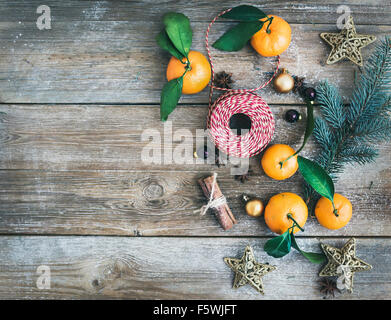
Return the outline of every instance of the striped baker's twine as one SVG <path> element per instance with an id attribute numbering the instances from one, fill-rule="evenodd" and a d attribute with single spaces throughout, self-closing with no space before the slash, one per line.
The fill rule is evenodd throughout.
<path id="1" fill-rule="evenodd" d="M 222 151 L 232 156 L 243 158 L 251 157 L 262 151 L 270 142 L 274 133 L 275 123 L 273 115 L 267 103 L 259 96 L 253 93 L 256 91 L 265 87 L 271 82 L 278 72 L 281 57 L 277 56 L 277 64 L 275 72 L 270 79 L 263 84 L 256 88 L 250 89 L 230 89 L 217 87 L 213 85 L 215 73 L 209 46 L 209 35 L 210 29 L 213 24 L 219 17 L 232 10 L 232 8 L 220 12 L 210 23 L 207 29 L 205 41 L 212 74 L 210 86 L 208 119 L 207 120 L 207 126 L 210 135 L 216 146 Z M 243 113 L 250 117 L 251 121 L 251 129 L 247 134 L 239 136 L 234 134 L 229 126 L 229 120 L 235 113 Z M 221 96 L 212 104 L 213 88 L 227 92 Z"/>

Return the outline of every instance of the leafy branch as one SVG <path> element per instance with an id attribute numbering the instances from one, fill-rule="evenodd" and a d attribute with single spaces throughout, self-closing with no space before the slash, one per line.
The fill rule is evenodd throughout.
<path id="1" fill-rule="evenodd" d="M 166 121 L 170 113 L 175 109 L 182 94 L 183 78 L 190 69 L 190 62 L 188 56 L 192 42 L 192 31 L 189 19 L 181 13 L 170 12 L 164 15 L 163 20 L 165 27 L 156 37 L 157 44 L 163 49 L 169 52 L 173 56 L 186 65 L 185 70 L 181 77 L 172 80 L 165 84 L 162 90 L 161 96 L 160 107 L 161 120 Z"/>
<path id="2" fill-rule="evenodd" d="M 213 45 L 214 48 L 224 51 L 230 51 L 228 52 L 238 51 L 243 48 L 253 35 L 262 29 L 263 25 L 268 22 L 266 32 L 270 33 L 269 28 L 273 20 L 273 17 L 269 17 L 261 10 L 255 7 L 247 5 L 241 5 L 232 9 L 221 16 L 222 18 L 240 21 L 240 22 L 230 29 L 217 40 Z"/>
<path id="3" fill-rule="evenodd" d="M 288 254 L 292 247 L 300 253 L 311 262 L 316 264 L 320 264 L 325 262 L 326 258 L 324 254 L 320 253 L 308 252 L 301 250 L 297 243 L 294 235 L 294 231 L 297 226 L 303 232 L 304 230 L 294 219 L 291 214 L 287 214 L 288 219 L 292 220 L 292 226 L 287 229 L 284 233 L 267 241 L 264 246 L 264 249 L 268 255 L 276 258 L 280 258 Z"/>

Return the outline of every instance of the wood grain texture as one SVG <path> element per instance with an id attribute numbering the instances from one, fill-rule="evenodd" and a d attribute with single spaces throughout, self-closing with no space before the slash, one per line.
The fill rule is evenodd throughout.
<path id="1" fill-rule="evenodd" d="M 163 134 L 164 128 L 159 119 L 158 106 L 84 106 L 0 105 L 1 114 L 0 179 L 0 233 L 53 234 L 150 235 L 219 235 L 223 236 L 240 235 L 259 235 L 270 234 L 263 222 L 257 223 L 245 215 L 240 199 L 241 193 L 252 193 L 266 200 L 276 193 L 287 191 L 302 193 L 302 179 L 298 174 L 284 182 L 275 181 L 265 176 L 260 166 L 260 156 L 251 159 L 250 167 L 253 172 L 249 182 L 242 184 L 231 175 L 232 164 L 219 168 L 210 164 L 187 164 L 146 164 L 141 161 L 141 151 L 150 141 L 141 141 L 141 132 L 147 128 L 153 128 Z M 390 144 L 380 145 L 380 157 L 376 163 L 364 166 L 358 173 L 355 168 L 348 167 L 336 187 L 338 192 L 342 193 L 352 201 L 354 209 L 353 219 L 347 227 L 338 231 L 328 231 L 313 221 L 306 226 L 306 235 L 391 235 L 391 191 Z M 202 218 L 192 213 L 206 202 L 196 181 L 214 171 L 219 172 L 218 180 L 223 192 L 227 197 L 234 214 L 241 221 L 228 233 L 223 233 L 212 215 Z M 203 106 L 182 106 L 175 110 L 171 118 L 174 122 L 173 132 L 185 128 L 190 129 L 185 135 L 189 137 L 201 128 L 207 111 Z M 282 119 L 288 107 L 273 107 L 277 126 L 274 143 L 286 143 L 298 148 L 304 129 L 305 120 L 293 125 Z M 304 155 L 311 156 L 317 151 L 312 141 L 306 147 Z M 183 144 L 189 147 L 192 155 L 194 138 Z M 180 139 L 173 143 L 173 151 L 184 140 Z M 303 106 L 296 107 L 304 113 Z M 160 150 L 160 144 L 152 147 Z"/>
<path id="2" fill-rule="evenodd" d="M 46 2 L 52 9 L 52 30 L 39 31 L 35 24 L 37 16 L 34 11 L 40 3 L 35 1 L 13 2 L 6 1 L 0 8 L 1 33 L 0 94 L 1 101 L 11 103 L 159 103 L 161 89 L 165 81 L 165 71 L 169 56 L 158 47 L 154 39 L 162 27 L 162 16 L 165 11 L 182 11 L 190 16 L 194 33 L 193 49 L 205 53 L 204 38 L 207 24 L 220 10 L 236 3 L 200 1 L 192 7 L 181 2 L 163 2 L 105 1 L 78 1 Z M 292 25 L 293 38 L 290 47 L 281 57 L 281 65 L 294 74 L 306 77 L 309 83 L 315 83 L 327 78 L 340 87 L 343 95 L 348 96 L 351 92 L 355 68 L 352 63 L 346 61 L 330 66 L 325 64 L 330 48 L 318 37 L 321 32 L 337 31 L 336 20 L 339 16 L 335 10 L 340 3 L 332 0 L 316 7 L 314 2 L 298 5 L 285 1 L 268 1 L 264 9 L 286 18 Z M 223 53 L 213 49 L 216 71 L 233 72 L 237 88 L 255 87 L 267 78 L 267 73 L 273 69 L 273 59 L 261 57 L 248 46 L 238 53 Z M 374 34 L 381 37 L 391 32 L 390 19 L 380 18 L 391 14 L 390 6 L 369 1 L 351 6 L 355 16 L 358 32 Z M 284 95 L 276 94 L 273 89 L 267 88 L 261 92 L 268 103 L 299 103 L 297 97 L 292 94 Z M 182 97 L 180 103 L 207 103 L 207 90 L 199 94 Z M 211 33 L 211 42 L 216 39 L 233 23 L 216 23 Z M 373 49 L 372 45 L 363 50 L 365 59 Z M 368 23 L 368 16 L 371 12 L 371 24 Z"/>
<path id="3" fill-rule="evenodd" d="M 207 108 L 197 105 L 178 106 L 170 116 L 171 123 L 162 123 L 159 119 L 159 107 L 148 105 L 124 106 L 66 105 L 0 105 L 0 169 L 77 170 L 166 170 L 184 171 L 214 170 L 215 166 L 196 163 L 193 158 L 187 163 L 180 163 L 182 158 L 173 156 L 172 161 L 165 160 L 165 154 L 178 154 L 181 146 L 188 147 L 192 156 L 197 143 L 196 138 L 197 130 L 203 130 L 206 124 Z M 305 106 L 293 106 L 303 114 L 303 120 L 295 124 L 289 124 L 284 119 L 284 114 L 291 106 L 271 106 L 276 122 L 276 127 L 273 143 L 284 143 L 298 149 L 305 129 Z M 390 165 L 389 157 L 391 145 L 388 143 L 379 145 L 381 157 L 377 163 L 376 170 L 388 169 Z M 150 163 L 142 161 L 142 153 L 147 147 L 152 150 L 161 152 L 160 162 Z M 308 157 L 317 151 L 311 138 L 304 151 Z M 254 157 L 249 164 L 259 168 L 259 157 Z M 161 138 L 152 142 L 151 133 L 159 134 Z M 172 145 L 169 144 L 169 139 L 164 139 L 165 132 L 172 137 Z"/>
<path id="4" fill-rule="evenodd" d="M 77 237 L 0 237 L 0 270 L 0 298 L 51 299 L 195 299 L 323 299 L 319 289 L 318 276 L 321 266 L 312 264 L 295 251 L 280 260 L 266 255 L 262 248 L 267 239 L 168 238 Z M 391 258 L 388 252 L 391 243 L 391 239 L 358 239 L 356 256 L 373 265 L 373 269 L 368 272 L 360 272 L 355 274 L 353 294 L 337 295 L 337 299 L 391 299 L 391 279 L 390 268 Z M 265 296 L 263 296 L 248 285 L 235 290 L 232 287 L 234 273 L 224 264 L 223 257 L 241 257 L 246 245 L 252 245 L 257 261 L 274 265 L 278 268 L 264 277 Z M 320 252 L 320 241 L 340 248 L 347 239 L 299 239 L 299 245 L 305 250 Z M 39 275 L 35 272 L 40 265 L 49 266 L 51 271 L 51 289 L 38 290 L 35 284 Z"/>
<path id="5" fill-rule="evenodd" d="M 223 231 L 211 212 L 202 217 L 193 211 L 207 203 L 197 183 L 197 179 L 209 175 L 211 171 L 151 171 L 147 173 L 142 171 L 73 171 L 55 172 L 28 170 L 18 170 L 0 171 L 0 234 L 41 234 L 159 236 L 257 236 L 272 235 L 264 221 L 263 216 L 258 219 L 247 216 L 240 198 L 244 192 L 259 196 L 266 204 L 270 197 L 281 192 L 293 192 L 301 194 L 302 180 L 298 175 L 284 182 L 273 181 L 261 174 L 254 174 L 249 182 L 243 184 L 233 178 L 227 170 L 221 169 L 218 176 L 218 182 L 238 223 L 230 231 Z M 375 172 L 375 165 L 365 174 L 355 175 L 348 171 L 336 186 L 336 191 L 349 198 L 353 205 L 353 217 L 347 226 L 342 229 L 331 231 L 320 226 L 315 218 L 309 218 L 305 226 L 304 236 L 391 236 L 391 218 L 390 169 Z"/>
<path id="6" fill-rule="evenodd" d="M 80 0 L 16 1 L 0 0 L 0 201 L 0 299 L 309 299 L 321 299 L 317 275 L 321 266 L 311 264 L 295 251 L 283 259 L 275 259 L 266 255 L 262 247 L 271 234 L 262 218 L 257 220 L 246 215 L 240 198 L 243 193 L 255 194 L 266 202 L 274 194 L 286 191 L 301 193 L 302 178 L 298 174 L 284 182 L 274 181 L 265 176 L 260 167 L 260 156 L 250 160 L 251 180 L 243 185 L 230 174 L 234 164 L 219 168 L 209 164 L 150 164 L 141 162 L 141 152 L 149 141 L 142 140 L 141 134 L 146 128 L 164 133 L 164 127 L 159 118 L 160 91 L 166 80 L 164 75 L 169 56 L 157 47 L 154 37 L 162 28 L 162 15 L 169 11 L 181 11 L 190 17 L 194 35 L 192 48 L 205 53 L 204 36 L 209 21 L 223 9 L 237 5 L 237 1 L 215 1 L 199 0 L 190 6 L 188 1 L 84 1 Z M 315 219 L 309 219 L 298 241 L 303 250 L 320 252 L 319 240 L 340 247 L 350 235 L 358 237 L 357 256 L 373 265 L 373 271 L 356 274 L 354 295 L 340 295 L 338 299 L 391 299 L 390 245 L 391 241 L 391 143 L 379 145 L 380 155 L 377 162 L 363 167 L 348 167 L 340 178 L 335 190 L 350 199 L 354 210 L 351 222 L 344 229 L 333 231 L 322 228 Z M 356 66 L 346 61 L 330 66 L 324 65 L 330 49 L 319 37 L 320 32 L 336 32 L 337 9 L 342 3 L 338 0 L 292 2 L 275 0 L 258 1 L 250 0 L 246 4 L 254 4 L 266 12 L 282 16 L 291 24 L 293 35 L 291 46 L 281 57 L 281 65 L 295 75 L 304 76 L 313 86 L 326 78 L 339 87 L 346 102 L 351 93 Z M 216 71 L 234 72 L 235 88 L 254 87 L 266 79 L 274 64 L 273 60 L 259 56 L 248 46 L 236 54 L 213 51 Z M 170 117 L 174 133 L 186 128 L 167 150 L 174 151 L 179 145 L 193 147 L 195 130 L 204 128 L 207 111 L 208 94 L 207 90 L 199 94 L 181 97 L 179 106 Z M 262 296 L 249 286 L 232 290 L 233 274 L 223 261 L 224 256 L 240 257 L 247 244 L 253 246 L 257 261 L 274 264 L 279 269 L 264 278 L 266 295 Z M 259 92 L 271 106 L 276 119 L 275 143 L 285 143 L 297 148 L 300 144 L 305 120 L 291 126 L 282 119 L 284 114 L 290 107 L 305 113 L 301 100 L 294 94 L 280 95 L 270 87 Z M 218 171 L 218 183 L 239 223 L 225 233 L 211 214 L 201 217 L 193 212 L 206 202 L 196 180 Z M 358 32 L 382 36 L 391 34 L 391 2 L 382 0 L 362 0 L 345 3 L 351 9 Z M 36 27 L 37 7 L 42 4 L 49 5 L 52 12 L 52 29 L 40 31 Z M 37 268 L 40 264 L 51 267 L 51 290 L 40 290 L 36 288 Z M 210 32 L 212 42 L 233 24 L 226 21 L 218 21 Z M 311 140 L 302 154 L 311 158 L 317 151 Z M 364 61 L 376 45 L 370 45 L 363 50 Z M 160 149 L 160 144 L 152 143 L 152 150 Z"/>
<path id="7" fill-rule="evenodd" d="M 127 21 L 132 20 L 138 22 L 155 20 L 157 15 L 165 11 L 179 11 L 189 16 L 195 22 L 209 22 L 217 12 L 227 8 L 237 6 L 238 2 L 234 0 L 217 0 L 213 1 L 201 0 L 191 3 L 185 0 L 145 0 L 141 1 L 125 0 L 109 0 L 105 1 L 83 0 L 67 0 L 59 2 L 55 0 L 48 0 L 44 3 L 52 8 L 52 14 L 57 22 L 78 21 Z M 256 6 L 269 14 L 278 12 L 292 23 L 300 23 L 332 23 L 331 19 L 336 19 L 338 7 L 342 4 L 348 6 L 360 24 L 368 24 L 389 25 L 388 15 L 391 11 L 391 4 L 383 0 L 365 0 L 355 1 L 327 0 L 323 1 L 307 0 L 297 3 L 285 0 L 265 0 L 261 2 L 254 0 L 249 0 L 245 3 Z M 0 9 L 4 17 L 15 18 L 35 23 L 37 15 L 35 13 L 37 7 L 43 3 L 38 0 L 26 0 L 22 1 L 14 0 L 1 0 Z M 371 20 L 367 21 L 369 15 Z"/>

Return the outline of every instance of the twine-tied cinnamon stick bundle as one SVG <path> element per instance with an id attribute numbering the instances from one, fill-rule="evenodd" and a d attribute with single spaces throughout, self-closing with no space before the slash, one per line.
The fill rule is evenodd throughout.
<path id="1" fill-rule="evenodd" d="M 230 229 L 237 222 L 234 216 L 227 203 L 226 199 L 222 193 L 218 185 L 217 180 L 217 173 L 212 174 L 214 175 L 205 178 L 199 179 L 199 183 L 202 189 L 205 196 L 208 200 L 207 204 L 201 207 L 202 208 L 196 211 L 203 215 L 210 209 L 213 211 L 217 219 L 224 230 Z"/>

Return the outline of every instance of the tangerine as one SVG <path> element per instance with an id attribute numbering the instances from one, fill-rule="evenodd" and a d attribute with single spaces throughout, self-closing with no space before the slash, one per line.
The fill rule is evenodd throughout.
<path id="1" fill-rule="evenodd" d="M 262 27 L 258 32 L 253 35 L 250 42 L 252 46 L 260 55 L 268 57 L 280 55 L 283 52 L 289 47 L 291 40 L 291 27 L 285 20 L 280 17 L 273 15 L 268 16 L 273 18 L 272 23 L 265 22 Z M 264 21 L 268 18 L 264 18 L 259 21 Z"/>
<path id="2" fill-rule="evenodd" d="M 333 199 L 336 211 L 334 214 L 334 209 L 331 201 L 324 197 L 320 198 L 316 205 L 315 210 L 315 214 L 318 221 L 323 227 L 334 230 L 339 229 L 345 226 L 350 220 L 352 216 L 352 205 L 350 201 L 345 197 L 339 194 L 335 193 Z"/>
<path id="3" fill-rule="evenodd" d="M 175 57 L 171 58 L 168 65 L 166 75 L 168 81 L 181 77 L 185 72 L 187 67 L 189 69 L 184 76 L 183 81 L 182 93 L 187 94 L 194 94 L 199 92 L 203 90 L 208 84 L 210 80 L 211 76 L 211 70 L 210 65 L 206 57 L 201 53 L 197 51 L 190 51 L 188 55 L 190 63 L 188 67 L 186 58 L 182 58 L 182 62 Z"/>
<path id="4" fill-rule="evenodd" d="M 261 163 L 263 169 L 266 175 L 274 179 L 279 180 L 283 180 L 288 178 L 295 174 L 298 168 L 297 155 L 291 158 L 287 161 L 281 166 L 282 162 L 295 153 L 295 150 L 289 146 L 284 144 L 276 144 L 269 147 L 265 152 L 262 158 Z"/>
<path id="5" fill-rule="evenodd" d="M 265 209 L 264 215 L 266 223 L 270 230 L 278 234 L 282 234 L 288 230 L 293 224 L 293 218 L 299 226 L 303 228 L 307 220 L 308 216 L 308 209 L 306 204 L 303 199 L 299 196 L 293 193 L 285 192 L 273 196 L 269 201 Z M 295 233 L 301 229 L 295 226 L 293 232 Z"/>

